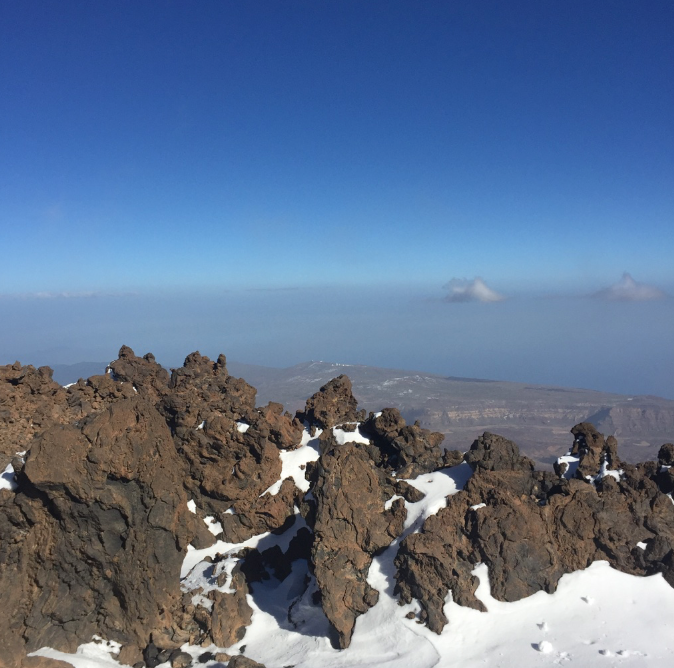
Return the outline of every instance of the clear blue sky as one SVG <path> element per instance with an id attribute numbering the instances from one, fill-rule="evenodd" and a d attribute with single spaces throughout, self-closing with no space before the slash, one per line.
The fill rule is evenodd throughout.
<path id="1" fill-rule="evenodd" d="M 472 328 L 466 309 L 481 309 L 493 319 L 495 331 L 528 320 L 514 314 L 512 302 L 534 294 L 541 300 L 527 306 L 534 322 L 542 318 L 541 295 L 588 295 L 618 281 L 622 273 L 671 294 L 674 289 L 674 3 L 668 1 L 365 1 L 336 0 L 95 2 L 4 0 L 0 5 L 0 313 L 0 345 L 6 356 L 51 348 L 46 338 L 62 330 L 63 345 L 74 345 L 75 333 L 66 331 L 69 309 L 93 314 L 88 298 L 57 296 L 91 293 L 133 312 L 132 299 L 166 299 L 180 290 L 180 305 L 208 295 L 257 288 L 294 288 L 308 295 L 288 302 L 287 319 L 319 289 L 319 310 L 342 288 L 366 292 L 374 304 L 413 289 L 409 301 L 435 299 L 443 317 Z M 511 301 L 495 304 L 443 304 L 443 286 L 451 279 L 477 277 Z M 117 335 L 157 348 L 151 335 L 150 309 L 141 309 Z M 658 336 L 674 335 L 671 299 L 648 304 Z M 291 346 L 288 338 L 258 342 L 268 363 L 274 345 L 280 365 L 307 358 Z M 56 329 L 42 331 L 44 342 L 11 338 L 8 330 L 38 325 L 49 311 Z M 269 302 L 249 299 L 235 307 L 264 322 Z M 641 335 L 626 348 L 633 359 L 657 342 Z M 234 344 L 224 325 L 209 331 L 213 347 Z M 341 354 L 369 364 L 362 340 Z M 450 366 L 440 350 L 423 363 L 430 371 Z M 634 304 L 619 304 L 627 328 L 634 327 Z M 375 361 L 395 366 L 403 352 Z M 239 357 L 257 360 L 253 348 L 242 348 Z M 410 334 L 409 350 L 425 346 Z M 326 345 L 321 358 L 340 353 Z M 550 347 L 560 343 L 541 331 Z M 556 381 L 554 372 L 537 380 Z M 673 353 L 662 350 L 667 366 Z"/>

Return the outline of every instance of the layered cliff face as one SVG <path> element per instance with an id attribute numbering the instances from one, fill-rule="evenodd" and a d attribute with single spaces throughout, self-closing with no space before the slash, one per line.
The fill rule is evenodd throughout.
<path id="1" fill-rule="evenodd" d="M 52 381 L 50 370 L 14 365 L 0 368 L 0 454 L 5 471 L 0 492 L 0 590 L 10 622 L 0 628 L 0 656 L 8 668 L 41 664 L 27 654 L 47 646 L 70 652 L 96 635 L 119 644 L 118 660 L 125 664 L 152 668 L 166 661 L 185 667 L 199 654 L 206 665 L 229 660 L 223 652 L 244 639 L 254 613 L 250 597 L 269 578 L 284 580 L 299 563 L 307 563 L 307 576 L 293 595 L 274 604 L 295 628 L 323 611 L 334 647 L 348 648 L 359 617 L 378 604 L 381 592 L 368 580 L 373 559 L 391 546 L 396 553 L 395 592 L 401 603 L 419 602 L 418 620 L 437 633 L 451 633 L 443 608 L 449 595 L 462 606 L 484 609 L 476 593 L 475 565 L 486 564 L 494 598 L 512 602 L 539 591 L 553 592 L 561 576 L 604 559 L 625 573 L 646 575 L 659 572 L 674 587 L 673 445 L 662 446 L 658 462 L 627 464 L 619 459 L 616 439 L 604 437 L 586 422 L 573 427 L 573 446 L 551 472 L 538 472 L 512 441 L 486 432 L 465 452 L 442 450 L 442 435 L 405 422 L 395 408 L 366 416 L 358 408 L 346 375 L 328 382 L 294 418 L 276 403 L 255 407 L 255 389 L 228 373 L 224 355 L 214 362 L 194 352 L 170 376 L 149 354 L 141 358 L 124 346 L 107 372 L 64 389 Z M 427 516 L 410 523 L 408 511 L 421 505 L 425 487 L 414 481 L 459 466 L 472 472 L 464 488 L 429 508 Z M 229 665 L 246 665 L 247 657 L 236 656 Z"/>

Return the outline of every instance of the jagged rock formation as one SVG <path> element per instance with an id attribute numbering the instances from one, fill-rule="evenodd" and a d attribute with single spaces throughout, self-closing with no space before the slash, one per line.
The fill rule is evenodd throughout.
<path id="1" fill-rule="evenodd" d="M 379 415 L 371 414 L 367 421 L 362 425 L 362 431 L 373 440 L 374 444 L 381 452 L 385 465 L 392 469 L 396 470 L 397 475 L 402 478 L 415 478 L 420 474 L 429 472 L 447 465 L 443 458 L 443 452 L 439 446 L 444 439 L 442 434 L 424 429 L 417 424 L 408 426 L 397 409 L 386 408 Z"/>
<path id="2" fill-rule="evenodd" d="M 288 576 L 296 559 L 306 559 L 337 647 L 348 647 L 359 616 L 377 603 L 379 593 L 366 582 L 372 559 L 402 534 L 408 505 L 424 498 L 413 482 L 418 476 L 467 461 L 474 473 L 465 486 L 397 548 L 397 591 L 402 602 L 419 599 L 422 619 L 437 633 L 447 624 L 442 609 L 449 591 L 457 603 L 482 610 L 472 572 L 478 561 L 488 566 L 493 596 L 509 602 L 542 590 L 553 592 L 561 576 L 603 558 L 624 572 L 643 575 L 659 572 L 674 586 L 674 503 L 674 444 L 662 445 L 658 462 L 629 465 L 618 458 L 617 442 L 584 422 L 573 428 L 574 443 L 552 472 L 538 472 L 512 441 L 486 432 L 465 452 L 442 450 L 442 434 L 406 424 L 397 409 L 387 409 L 367 417 L 359 410 L 346 375 L 328 382 L 294 418 L 275 402 L 256 408 L 254 387 L 229 375 L 223 354 L 214 362 L 196 352 L 170 374 L 149 354 L 139 358 L 125 345 L 106 373 L 64 388 L 52 381 L 50 369 L 15 365 L 0 367 L 0 465 L 12 464 L 16 489 L 0 489 L 0 594 L 11 617 L 0 630 L 0 653 L 8 668 L 54 666 L 59 662 L 25 655 L 46 645 L 70 652 L 96 634 L 122 643 L 120 662 L 151 668 L 167 660 L 179 668 L 187 668 L 192 661 L 181 645 L 229 647 L 243 638 L 253 615 L 247 596 L 262 579 Z M 277 546 L 218 554 L 216 545 L 200 566 L 208 586 L 198 587 L 180 575 L 189 546 L 208 549 L 218 538 L 234 544 L 271 532 L 281 534 L 295 525 L 299 511 L 308 525 L 295 533 L 285 552 Z M 286 457 L 305 440 L 304 423 L 317 438 L 317 461 L 303 465 L 306 480 L 282 476 Z M 248 657 L 217 655 L 231 666 L 256 666 Z"/>
<path id="3" fill-rule="evenodd" d="M 321 387 L 319 391 L 307 400 L 304 412 L 298 412 L 298 417 L 321 429 L 326 429 L 344 423 L 362 421 L 365 416 L 364 412 L 357 412 L 357 403 L 352 393 L 352 387 L 350 379 L 344 375 L 340 375 Z"/>
<path id="4" fill-rule="evenodd" d="M 160 637 L 176 635 L 170 612 L 180 597 L 179 580 L 183 554 L 193 535 L 194 520 L 187 515 L 186 496 L 182 486 L 183 468 L 177 456 L 166 424 L 149 401 L 137 397 L 112 403 L 108 409 L 83 421 L 81 425 L 57 425 L 49 428 L 32 442 L 26 461 L 17 474 L 19 493 L 3 498 L 0 587 L 15 598 L 8 604 L 19 613 L 13 620 L 16 634 L 2 639 L 8 642 L 24 639 L 28 649 L 54 645 L 74 650 L 83 639 L 98 633 L 117 636 L 124 644 L 143 645 L 149 633 Z"/>
<path id="5" fill-rule="evenodd" d="M 373 554 L 390 544 L 393 539 L 401 534 L 406 513 L 402 499 L 397 499 L 387 511 L 384 504 L 393 494 L 393 489 L 387 484 L 384 471 L 376 466 L 365 449 L 354 443 L 338 445 L 334 440 L 319 459 L 317 481 L 312 490 L 316 503 L 312 557 L 316 579 L 321 591 L 322 608 L 338 635 L 337 643 L 340 648 L 348 647 L 357 616 L 365 612 L 377 602 L 379 594 L 366 581 Z"/>
<path id="6" fill-rule="evenodd" d="M 51 368 L 43 367 L 36 369 L 32 366 L 23 366 L 17 362 L 13 365 L 2 367 L 0 378 L 0 465 L 3 470 L 16 452 L 24 451 L 35 435 L 51 424 L 65 421 L 65 402 L 66 390 L 52 380 Z"/>
<path id="7" fill-rule="evenodd" d="M 483 610 L 483 604 L 474 596 L 478 582 L 471 572 L 478 562 L 488 565 L 492 595 L 499 600 L 514 601 L 539 591 L 554 592 L 561 575 L 589 566 L 594 560 L 606 560 L 625 573 L 645 575 L 660 571 L 674 587 L 674 504 L 666 495 L 671 488 L 671 474 L 654 462 L 636 465 L 622 464 L 617 458 L 615 438 L 605 438 L 586 422 L 573 428 L 576 439 L 572 451 L 580 457 L 575 476 L 569 480 L 557 474 L 534 471 L 529 459 L 519 456 L 516 444 L 488 433 L 474 442 L 466 457 L 474 471 L 464 490 L 449 498 L 447 506 L 426 521 L 421 532 L 405 538 L 397 556 L 397 589 L 403 602 L 418 599 L 423 609 L 422 618 L 432 630 L 440 633 L 447 622 L 442 609 L 449 590 L 457 603 Z M 661 465 L 670 458 L 670 448 L 663 446 Z M 606 470 L 606 466 L 621 467 L 621 471 Z"/>
<path id="8" fill-rule="evenodd" d="M 107 373 L 64 389 L 52 381 L 49 369 L 15 366 L 0 368 L 1 444 L 6 457 L 28 449 L 25 463 L 15 455 L 13 462 L 18 488 L 16 493 L 0 490 L 0 591 L 13 613 L 9 627 L 0 632 L 0 650 L 18 667 L 25 652 L 47 645 L 70 651 L 96 633 L 113 637 L 125 645 L 120 659 L 134 664 L 149 641 L 163 650 L 173 650 L 185 642 L 200 642 L 208 636 L 223 640 L 240 635 L 250 617 L 245 615 L 245 581 L 234 604 L 243 623 L 232 625 L 232 595 L 213 595 L 212 611 L 191 604 L 180 589 L 180 569 L 189 543 L 210 544 L 216 539 L 198 519 L 236 507 L 235 523 L 224 523 L 226 537 L 233 540 L 283 526 L 293 514 L 295 488 L 289 480 L 277 497 L 259 496 L 280 477 L 279 448 L 298 445 L 301 426 L 275 404 L 256 411 L 253 388 L 227 374 L 224 355 L 214 363 L 195 352 L 170 376 L 149 354 L 139 359 L 125 346 Z M 194 499 L 196 515 L 188 512 L 187 499 Z"/>

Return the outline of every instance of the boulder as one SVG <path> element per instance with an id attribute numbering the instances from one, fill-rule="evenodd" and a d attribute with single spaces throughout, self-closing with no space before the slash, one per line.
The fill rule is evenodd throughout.
<path id="1" fill-rule="evenodd" d="M 321 591 L 322 608 L 336 633 L 335 644 L 342 649 L 349 646 L 356 619 L 378 601 L 378 592 L 369 586 L 366 579 L 373 555 L 390 544 L 393 539 L 401 534 L 406 514 L 403 501 L 398 498 L 387 511 L 384 504 L 393 494 L 392 488 L 387 484 L 384 472 L 376 466 L 364 449 L 353 443 L 333 447 L 322 454 L 318 466 L 318 479 L 312 490 L 316 503 L 312 560 L 317 583 Z"/>
<path id="2" fill-rule="evenodd" d="M 361 427 L 361 431 L 371 439 L 380 452 L 385 466 L 396 471 L 396 475 L 401 478 L 416 478 L 419 474 L 427 473 L 445 466 L 441 444 L 445 435 L 422 428 L 416 423 L 408 427 L 397 409 L 387 408 L 378 414 L 371 414 Z"/>
<path id="3" fill-rule="evenodd" d="M 352 393 L 352 387 L 350 379 L 345 375 L 340 375 L 321 387 L 319 391 L 307 400 L 304 411 L 297 411 L 297 417 L 301 422 L 305 421 L 322 429 L 327 429 L 348 422 L 358 422 L 363 420 L 365 416 L 364 411 L 357 411 L 357 402 Z"/>
<path id="4" fill-rule="evenodd" d="M 181 484 L 186 470 L 176 452 L 167 425 L 151 403 L 137 396 L 114 404 L 101 413 L 86 419 L 79 425 L 60 425 L 49 428 L 33 441 L 24 466 L 18 473 L 19 487 L 16 494 L 3 498 L 0 516 L 0 591 L 10 613 L 9 622 L 0 628 L 0 651 L 10 648 L 8 667 L 17 664 L 17 637 L 24 639 L 27 652 L 47 646 L 70 651 L 96 634 L 139 648 L 144 647 L 151 633 L 173 640 L 177 631 L 172 622 L 172 612 L 180 600 L 180 570 L 186 549 L 193 535 L 194 520 L 186 506 L 187 499 Z"/>

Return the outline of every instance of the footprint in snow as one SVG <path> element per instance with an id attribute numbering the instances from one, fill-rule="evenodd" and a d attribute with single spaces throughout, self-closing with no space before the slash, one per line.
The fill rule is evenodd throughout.
<path id="1" fill-rule="evenodd" d="M 588 596 L 583 596 L 585 597 L 581 597 L 581 600 L 587 604 L 590 605 L 594 604 L 594 599 Z"/>
<path id="2" fill-rule="evenodd" d="M 551 653 L 554 649 L 552 645 L 549 641 L 543 641 L 536 643 L 532 643 L 532 647 L 537 651 L 542 653 L 547 654 Z"/>
<path id="3" fill-rule="evenodd" d="M 543 622 L 537 624 L 537 625 L 540 630 L 544 632 L 546 632 L 550 629 L 545 621 Z"/>

